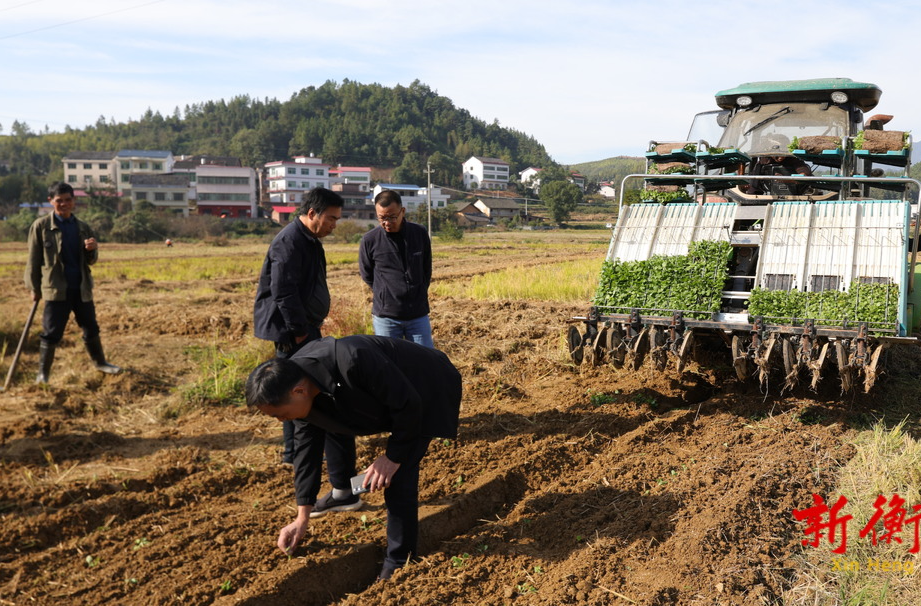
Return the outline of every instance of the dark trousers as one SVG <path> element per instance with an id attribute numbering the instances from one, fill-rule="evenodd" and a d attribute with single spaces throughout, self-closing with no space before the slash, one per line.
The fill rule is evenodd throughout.
<path id="1" fill-rule="evenodd" d="M 419 532 L 418 509 L 419 475 L 420 463 L 427 451 L 431 438 L 425 437 L 417 439 L 410 458 L 403 462 L 391 480 L 390 486 L 384 490 L 384 495 L 387 512 L 387 547 L 382 571 L 392 571 L 405 565 L 410 557 L 418 554 L 418 542 Z"/>
<path id="2" fill-rule="evenodd" d="M 289 358 L 308 342 L 320 339 L 321 335 L 319 328 L 309 327 L 306 339 L 299 344 L 288 342 L 276 342 L 276 357 L 285 359 Z M 294 426 L 292 421 L 283 421 L 283 442 L 284 446 L 282 454 L 282 460 L 288 462 L 293 462 L 294 450 Z M 346 478 L 346 486 L 350 486 L 348 478 Z"/>
<path id="3" fill-rule="evenodd" d="M 81 301 L 80 289 L 68 289 L 65 301 L 46 301 L 43 313 L 43 331 L 39 338 L 52 345 L 58 344 L 62 338 L 71 313 L 83 331 L 83 341 L 88 341 L 98 336 L 100 331 L 96 317 L 95 308 L 93 301 Z"/>

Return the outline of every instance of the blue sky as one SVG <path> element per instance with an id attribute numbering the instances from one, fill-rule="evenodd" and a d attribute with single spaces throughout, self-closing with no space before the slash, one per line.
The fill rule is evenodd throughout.
<path id="1" fill-rule="evenodd" d="M 35 130 L 81 128 L 101 116 L 121 122 L 138 117 L 148 108 L 170 115 L 176 106 L 242 95 L 286 99 L 301 88 L 344 79 L 390 86 L 419 80 L 476 116 L 533 135 L 559 163 L 577 163 L 618 155 L 640 155 L 650 139 L 683 139 L 694 113 L 715 108 L 713 93 L 749 81 L 843 76 L 877 84 L 884 92 L 877 111 L 896 115 L 890 129 L 909 130 L 921 123 L 915 35 L 921 24 L 921 3 L 908 1 L 856 2 L 779 1 L 771 3 L 591 0 L 571 2 L 470 0 L 460 3 L 414 0 L 314 0 L 263 2 L 231 0 L 0 0 L 0 124 L 5 135 L 14 119 L 26 122 Z"/>

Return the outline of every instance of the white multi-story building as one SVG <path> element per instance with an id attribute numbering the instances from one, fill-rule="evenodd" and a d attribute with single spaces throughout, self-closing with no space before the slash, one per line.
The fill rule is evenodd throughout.
<path id="1" fill-rule="evenodd" d="M 132 180 L 133 175 L 155 175 L 173 172 L 174 159 L 171 151 L 157 150 L 121 150 L 115 156 L 114 161 L 117 186 L 125 196 L 131 197 Z"/>
<path id="2" fill-rule="evenodd" d="M 175 173 L 187 175 L 189 186 L 189 198 L 191 205 L 199 215 L 209 215 L 233 218 L 251 218 L 257 216 L 257 200 L 256 173 L 251 167 L 242 167 L 239 158 L 207 155 L 200 155 L 181 159 L 174 164 Z"/>
<path id="3" fill-rule="evenodd" d="M 371 188 L 371 167 L 350 167 L 338 165 L 340 166 L 329 169 L 330 181 L 330 185 L 338 183 L 345 185 L 356 185 L 358 191 L 366 193 L 370 192 Z M 350 187 L 345 189 L 354 190 L 356 188 Z"/>
<path id="4" fill-rule="evenodd" d="M 116 181 L 115 159 L 116 153 L 111 151 L 105 152 L 94 152 L 79 151 L 67 153 L 62 159 L 64 170 L 64 180 L 74 188 L 117 188 Z"/>
<path id="5" fill-rule="evenodd" d="M 379 184 L 374 187 L 372 198 L 375 198 L 381 191 L 388 190 L 396 191 L 400 195 L 402 202 L 404 208 L 410 213 L 420 207 L 426 208 L 428 198 L 427 195 L 427 188 L 414 185 L 404 184 Z M 449 195 L 442 193 L 440 188 L 432 187 L 431 203 L 433 209 L 442 208 L 446 208 Z"/>
<path id="6" fill-rule="evenodd" d="M 273 161 L 265 164 L 265 169 L 269 202 L 273 205 L 296 206 L 302 202 L 303 194 L 316 187 L 329 188 L 330 184 L 329 170 L 330 166 L 323 163 L 322 159 L 311 156 L 298 156 L 292 161 Z"/>
<path id="7" fill-rule="evenodd" d="M 463 178 L 464 186 L 469 189 L 487 189 L 504 190 L 508 188 L 509 178 L 509 164 L 501 159 L 473 156 L 463 163 Z"/>

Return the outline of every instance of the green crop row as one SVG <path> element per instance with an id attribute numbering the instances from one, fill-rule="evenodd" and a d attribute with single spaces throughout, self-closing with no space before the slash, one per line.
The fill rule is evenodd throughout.
<path id="1" fill-rule="evenodd" d="M 593 304 L 617 313 L 623 313 L 630 308 L 654 309 L 665 313 L 678 310 L 685 311 L 712 312 L 719 311 L 723 286 L 728 276 L 728 263 L 732 254 L 732 246 L 726 241 L 701 241 L 690 243 L 688 255 L 682 256 L 654 256 L 647 260 L 623 262 L 604 262 Z M 709 313 L 695 314 L 695 316 L 707 317 Z"/>
<path id="2" fill-rule="evenodd" d="M 768 290 L 757 288 L 752 291 L 748 308 L 750 316 L 763 316 L 769 320 L 773 319 L 805 318 L 816 319 L 818 324 L 839 325 L 847 322 L 893 323 L 897 320 L 899 293 L 898 284 L 864 284 L 854 281 L 846 292 L 834 290 L 814 292 Z"/>

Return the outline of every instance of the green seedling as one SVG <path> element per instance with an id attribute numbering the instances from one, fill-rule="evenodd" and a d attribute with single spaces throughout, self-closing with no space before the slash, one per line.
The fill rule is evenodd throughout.
<path id="1" fill-rule="evenodd" d="M 580 534 L 577 534 L 575 537 L 576 542 L 579 543 L 583 542 L 584 540 L 584 536 Z"/>
<path id="2" fill-rule="evenodd" d="M 231 592 L 233 588 L 232 581 L 230 580 L 225 580 L 225 581 L 221 583 L 219 587 L 222 593 L 227 593 Z"/>
<path id="3" fill-rule="evenodd" d="M 100 561 L 100 557 L 95 557 L 91 555 L 87 555 L 85 559 L 86 566 L 90 568 L 94 568 L 99 565 Z"/>
<path id="4" fill-rule="evenodd" d="M 362 530 L 366 530 L 369 528 L 368 519 L 367 515 L 363 514 L 360 517 L 360 525 Z"/>
<path id="5" fill-rule="evenodd" d="M 135 540 L 133 549 L 136 551 L 137 550 L 147 546 L 150 544 L 150 540 L 146 537 L 142 537 Z"/>
<path id="6" fill-rule="evenodd" d="M 462 486 L 464 484 L 465 480 L 464 476 L 461 473 L 456 479 L 454 483 L 455 486 L 458 487 Z"/>
<path id="7" fill-rule="evenodd" d="M 536 587 L 529 583 L 521 583 L 516 586 L 516 590 L 519 594 L 534 593 L 538 591 Z"/>
<path id="8" fill-rule="evenodd" d="M 466 563 L 467 559 L 471 556 L 467 552 L 459 556 L 452 556 L 451 561 L 453 567 L 458 568 L 463 567 Z"/>
<path id="9" fill-rule="evenodd" d="M 489 550 L 489 545 L 484 543 L 485 544 L 480 544 L 476 549 L 482 553 L 484 553 Z"/>
<path id="10" fill-rule="evenodd" d="M 535 565 L 533 569 L 534 574 L 542 574 L 543 572 L 543 570 L 541 566 L 537 565 Z"/>
<path id="11" fill-rule="evenodd" d="M 601 392 L 589 392 L 589 401 L 591 405 L 598 407 L 606 404 L 611 403 L 616 401 L 614 395 Z"/>

